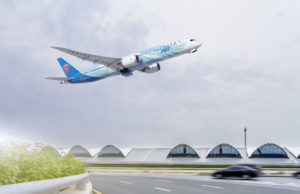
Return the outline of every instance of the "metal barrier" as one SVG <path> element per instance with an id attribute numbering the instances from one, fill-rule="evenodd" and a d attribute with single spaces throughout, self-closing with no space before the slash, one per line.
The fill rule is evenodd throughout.
<path id="1" fill-rule="evenodd" d="M 92 194 L 92 185 L 90 181 L 89 180 L 89 176 L 88 172 L 83 174 L 77 175 L 59 178 L 44 180 L 28 182 L 15 184 L 5 185 L 0 186 L 0 194 L 59 194 L 57 193 L 64 194 L 74 193 L 79 194 Z"/>

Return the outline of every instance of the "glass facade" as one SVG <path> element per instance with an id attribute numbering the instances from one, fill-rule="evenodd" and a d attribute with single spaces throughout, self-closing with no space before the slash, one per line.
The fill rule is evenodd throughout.
<path id="1" fill-rule="evenodd" d="M 288 158 L 287 153 L 282 148 L 277 145 L 272 143 L 267 143 L 269 144 L 265 144 L 255 150 L 252 154 L 250 158 Z"/>
<path id="2" fill-rule="evenodd" d="M 91 157 L 91 155 L 86 149 L 79 145 L 75 145 L 77 146 L 73 146 L 70 150 L 68 154 L 68 155 L 72 155 L 76 157 Z"/>
<path id="3" fill-rule="evenodd" d="M 241 156 L 237 149 L 232 146 L 228 144 L 220 144 L 211 150 L 207 156 L 207 158 L 241 158 Z"/>
<path id="4" fill-rule="evenodd" d="M 41 150 L 41 152 L 48 154 L 52 154 L 56 156 L 60 156 L 59 152 L 54 148 L 51 146 L 44 146 Z"/>
<path id="5" fill-rule="evenodd" d="M 167 158 L 182 157 L 186 157 L 199 158 L 199 156 L 195 150 L 191 147 L 185 144 L 182 144 L 178 145 L 171 150 L 168 155 Z"/>
<path id="6" fill-rule="evenodd" d="M 125 157 L 123 153 L 116 147 L 112 145 L 106 145 L 106 146 L 102 148 L 98 155 L 98 157 Z"/>

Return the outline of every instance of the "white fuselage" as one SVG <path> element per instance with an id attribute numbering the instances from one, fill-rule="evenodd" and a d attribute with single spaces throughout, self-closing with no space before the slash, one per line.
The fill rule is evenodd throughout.
<path id="1" fill-rule="evenodd" d="M 131 75 L 133 71 L 139 70 L 141 71 L 151 65 L 162 61 L 171 58 L 187 53 L 192 53 L 196 51 L 201 45 L 197 40 L 193 39 L 186 39 L 181 41 L 175 41 L 162 45 L 150 48 L 133 54 L 128 56 L 138 56 L 139 60 L 138 63 L 133 65 L 126 68 L 126 72 L 130 73 L 126 75 Z M 83 70 L 71 80 L 70 79 L 69 83 L 78 83 L 95 81 L 101 79 L 116 75 L 123 74 L 121 70 L 114 70 L 104 66 L 105 65 L 97 65 L 99 66 L 94 66 Z"/>

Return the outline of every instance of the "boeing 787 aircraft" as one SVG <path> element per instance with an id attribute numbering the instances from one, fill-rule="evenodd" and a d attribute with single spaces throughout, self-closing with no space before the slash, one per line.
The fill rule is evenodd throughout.
<path id="1" fill-rule="evenodd" d="M 201 45 L 197 40 L 193 39 L 187 39 L 180 41 L 176 41 L 166 44 L 141 51 L 122 58 L 115 58 L 99 56 L 76 51 L 64 48 L 58 47 L 51 47 L 53 48 L 77 57 L 83 60 L 91 61 L 95 64 L 99 64 L 86 69 L 80 71 L 75 68 L 62 58 L 58 58 L 58 62 L 59 62 L 66 76 L 67 77 L 50 77 L 45 79 L 58 80 L 61 84 L 70 83 L 82 83 L 91 82 L 117 75 L 131 76 L 133 72 L 137 70 L 141 72 L 148 73 L 152 73 L 156 72 L 160 70 L 160 66 L 159 62 L 167 59 L 181 55 L 187 53 L 192 53 L 196 52 Z"/>

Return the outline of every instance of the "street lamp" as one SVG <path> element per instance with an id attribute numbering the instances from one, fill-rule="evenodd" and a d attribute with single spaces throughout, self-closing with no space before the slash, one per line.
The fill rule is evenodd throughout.
<path id="1" fill-rule="evenodd" d="M 244 130 L 244 139 L 245 149 L 246 155 L 248 158 L 247 147 L 247 127 L 245 127 Z"/>

